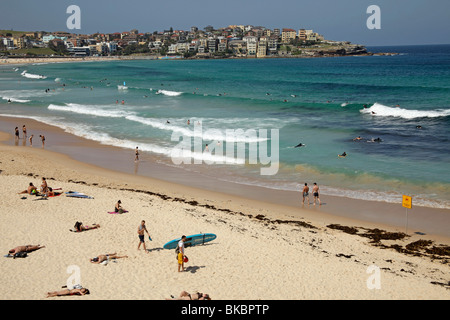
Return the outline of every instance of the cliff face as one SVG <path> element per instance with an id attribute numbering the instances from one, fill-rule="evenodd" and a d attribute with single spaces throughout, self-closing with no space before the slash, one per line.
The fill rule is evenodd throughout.
<path id="1" fill-rule="evenodd" d="M 365 55 L 370 54 L 367 50 L 367 48 L 361 45 L 343 45 L 341 46 L 334 46 L 326 48 L 317 48 L 317 50 L 315 50 L 315 55 L 323 56 L 326 55 L 341 55 L 339 56 L 346 55 Z"/>

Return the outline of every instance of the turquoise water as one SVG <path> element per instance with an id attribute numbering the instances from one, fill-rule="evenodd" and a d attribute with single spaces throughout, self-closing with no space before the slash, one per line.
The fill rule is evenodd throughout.
<path id="1" fill-rule="evenodd" d="M 404 47 L 368 48 L 373 51 L 400 52 L 397 56 L 349 57 L 310 59 L 256 59 L 240 60 L 156 61 L 148 60 L 47 64 L 0 67 L 0 97 L 4 103 L 0 108 L 0 114 L 30 117 L 62 128 L 74 134 L 106 144 L 132 150 L 136 147 L 159 162 L 174 165 L 170 154 L 179 141 L 172 141 L 172 135 L 182 135 L 201 143 L 201 150 L 208 144 L 211 153 L 203 153 L 193 147 L 189 155 L 191 159 L 202 163 L 194 165 L 181 164 L 186 170 L 205 173 L 218 179 L 285 190 L 297 190 L 306 182 L 319 184 L 323 194 L 392 202 L 398 202 L 402 194 L 413 195 L 415 205 L 450 208 L 450 51 L 450 45 Z M 260 136 L 238 139 L 248 149 L 245 156 L 230 154 L 221 157 L 218 151 L 237 144 L 223 136 L 226 130 L 245 130 L 276 129 L 279 133 L 279 169 L 275 175 L 261 175 L 261 163 L 249 164 L 248 154 L 251 143 L 268 144 L 269 151 L 273 142 L 269 131 L 268 140 Z M 203 137 L 192 129 L 198 122 L 202 125 Z M 217 161 L 226 159 L 230 164 L 208 164 L 206 160 Z M 349 155 L 345 158 L 336 157 L 344 151 Z M 307 146 L 294 149 L 299 142 Z M 382 142 L 371 142 L 379 137 Z M 360 135 L 361 141 L 352 140 Z M 42 74 L 46 79 L 37 79 Z"/>

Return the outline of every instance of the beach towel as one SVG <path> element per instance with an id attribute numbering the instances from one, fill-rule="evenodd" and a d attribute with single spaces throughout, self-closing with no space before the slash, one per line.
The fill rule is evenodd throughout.
<path id="1" fill-rule="evenodd" d="M 93 199 L 93 197 L 86 195 L 85 194 L 73 191 L 68 191 L 70 192 L 66 192 L 65 191 L 66 197 L 70 197 L 81 198 Z"/>
<path id="2" fill-rule="evenodd" d="M 111 214 L 119 214 L 129 212 L 127 210 L 123 210 L 123 212 L 117 212 L 113 211 L 107 213 Z"/>

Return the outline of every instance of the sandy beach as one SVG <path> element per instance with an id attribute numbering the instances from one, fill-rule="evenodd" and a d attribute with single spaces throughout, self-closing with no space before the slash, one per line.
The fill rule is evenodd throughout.
<path id="1" fill-rule="evenodd" d="M 3 258 L 1 264 L 3 288 L 0 299 L 55 300 L 113 299 L 124 300 L 139 299 L 162 300 L 183 291 L 208 293 L 215 300 L 375 299 L 450 299 L 450 279 L 448 266 L 450 238 L 446 235 L 448 210 L 421 209 L 424 215 L 432 214 L 434 225 L 441 225 L 444 231 L 432 233 L 433 223 L 428 228 L 426 234 L 418 233 L 413 221 L 407 236 L 399 225 L 356 219 L 354 215 L 342 215 L 331 212 L 331 202 L 342 209 L 337 200 L 328 200 L 324 210 L 319 210 L 241 196 L 251 194 L 248 190 L 227 193 L 174 183 L 133 173 L 133 165 L 126 172 L 81 161 L 75 156 L 65 154 L 64 143 L 89 155 L 88 142 L 26 119 L 2 119 L 0 142 L 0 191 L 2 196 L 1 243 L 4 254 L 18 245 L 42 245 L 46 246 L 21 259 Z M 178 273 L 175 251 L 163 249 L 165 243 L 182 235 L 191 235 L 203 232 L 217 234 L 217 239 L 204 245 L 186 248 L 186 254 L 189 258 L 185 272 Z M 50 147 L 57 140 L 47 139 L 48 146 L 41 148 L 37 135 L 31 147 L 21 140 L 15 145 L 11 130 L 3 121 L 15 121 L 18 125 L 24 122 L 32 133 L 53 131 L 59 138 L 58 147 Z M 40 186 L 42 177 L 46 177 L 50 187 L 60 188 L 60 192 L 79 191 L 93 198 L 68 198 L 65 194 L 47 199 L 32 195 L 18 194 L 31 183 Z M 74 273 L 73 265 L 79 272 L 80 285 L 90 290 L 91 295 L 45 298 L 47 292 L 60 290 Z M 143 219 L 153 240 L 146 240 L 147 252 L 138 248 L 137 228 Z M 110 261 L 107 265 L 91 264 L 91 257 L 114 252 L 129 257 Z M 69 231 L 78 220 L 87 225 L 100 224 L 101 228 L 77 233 Z M 351 200 L 350 211 L 375 211 L 377 206 Z M 119 199 L 129 212 L 122 214 L 108 214 Z M 98 158 L 115 148 L 95 145 Z"/>
<path id="2" fill-rule="evenodd" d="M 134 56 L 119 56 L 99 57 L 90 56 L 86 57 L 36 57 L 32 58 L 26 57 L 20 58 L 16 58 L 0 59 L 0 64 L 9 64 L 7 65 L 16 64 L 25 64 L 48 63 L 55 63 L 78 62 L 92 62 L 105 61 L 124 60 L 147 59 L 156 59 L 156 57 Z"/>

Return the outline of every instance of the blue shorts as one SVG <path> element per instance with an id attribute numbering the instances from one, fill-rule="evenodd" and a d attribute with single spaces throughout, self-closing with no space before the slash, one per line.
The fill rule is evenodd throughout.
<path id="1" fill-rule="evenodd" d="M 138 235 L 140 240 L 140 242 L 144 242 L 144 235 Z"/>

